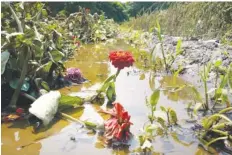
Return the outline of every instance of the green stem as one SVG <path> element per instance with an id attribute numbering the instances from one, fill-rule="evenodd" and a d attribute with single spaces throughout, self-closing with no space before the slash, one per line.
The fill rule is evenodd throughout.
<path id="1" fill-rule="evenodd" d="M 219 110 L 219 114 L 221 114 L 225 113 L 229 111 L 232 111 L 232 107 L 231 107 L 224 109 L 220 111 Z"/>
<path id="2" fill-rule="evenodd" d="M 164 62 L 166 72 L 168 73 L 168 70 L 166 60 L 165 53 L 164 55 L 163 43 L 161 41 L 161 49 Z"/>
<path id="3" fill-rule="evenodd" d="M 215 88 L 217 88 L 217 83 L 219 74 L 218 73 L 218 69 L 216 69 L 216 75 L 215 84 Z M 216 96 L 216 93 L 215 94 Z"/>
<path id="4" fill-rule="evenodd" d="M 25 49 L 25 59 L 23 65 L 22 71 L 21 74 L 16 90 L 15 90 L 10 102 L 9 106 L 13 108 L 16 107 L 16 102 L 17 104 L 18 97 L 20 93 L 21 89 L 22 86 L 27 73 L 28 66 L 29 54 L 30 56 L 29 51 L 30 50 L 28 46 L 26 51 Z M 23 54 L 22 52 L 21 54 Z"/>
<path id="5" fill-rule="evenodd" d="M 13 16 L 16 21 L 18 27 L 18 31 L 23 33 L 22 23 L 21 22 L 13 9 L 10 5 L 9 3 L 8 6 L 10 9 Z"/>
<path id="6" fill-rule="evenodd" d="M 169 115 L 169 109 L 167 112 L 168 125 L 169 126 L 170 126 L 170 122 Z"/>
<path id="7" fill-rule="evenodd" d="M 204 67 L 204 77 L 203 81 L 204 83 L 205 97 L 205 109 L 208 110 L 209 108 L 208 100 L 208 96 L 207 91 L 208 93 L 207 83 L 207 79 L 206 75 L 205 66 Z"/>
<path id="8" fill-rule="evenodd" d="M 122 69 L 118 69 L 115 75 L 114 82 L 115 82 L 117 77 L 119 74 L 121 70 Z"/>

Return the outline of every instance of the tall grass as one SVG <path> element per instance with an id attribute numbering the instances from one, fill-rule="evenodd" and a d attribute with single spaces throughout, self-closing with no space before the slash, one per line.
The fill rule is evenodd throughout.
<path id="1" fill-rule="evenodd" d="M 164 10 L 157 10 L 152 12 L 148 9 L 147 11 L 143 11 L 143 14 L 139 16 L 131 18 L 128 22 L 123 23 L 122 26 L 128 27 L 134 29 L 147 31 L 151 32 L 156 25 L 156 19 L 158 19 L 162 28 L 164 34 L 180 36 L 193 36 L 203 38 L 212 38 L 216 37 L 221 38 L 224 34 L 232 29 L 232 2 L 181 2 L 176 2 L 171 5 L 168 9 Z"/>

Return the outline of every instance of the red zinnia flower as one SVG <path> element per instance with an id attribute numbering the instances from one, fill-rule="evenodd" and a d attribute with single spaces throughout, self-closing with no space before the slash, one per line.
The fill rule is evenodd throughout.
<path id="1" fill-rule="evenodd" d="M 127 51 L 114 51 L 110 52 L 109 58 L 112 63 L 114 66 L 114 67 L 119 69 L 119 70 L 124 68 L 125 67 L 129 67 L 133 65 L 134 61 L 134 59 L 131 53 Z"/>
<path id="2" fill-rule="evenodd" d="M 114 108 L 110 111 L 104 111 L 107 113 L 112 115 L 112 117 L 106 121 L 105 121 L 104 125 L 105 127 L 105 131 L 104 136 L 109 140 L 115 138 L 118 140 L 128 140 L 130 135 L 130 125 L 132 125 L 132 123 L 130 121 L 130 116 L 127 111 L 124 110 L 123 106 L 119 103 L 114 103 Z"/>

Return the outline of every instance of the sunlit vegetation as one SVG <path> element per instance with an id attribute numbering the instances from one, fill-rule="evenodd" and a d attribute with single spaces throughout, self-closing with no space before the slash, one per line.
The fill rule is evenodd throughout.
<path id="1" fill-rule="evenodd" d="M 222 3 L 174 3 L 132 2 L 128 3 L 112 2 L 87 3 L 83 2 L 3 2 L 1 17 L 2 24 L 1 41 L 1 74 L 2 79 L 1 84 L 5 94 L 3 107 L 2 124 L 7 125 L 21 120 L 26 127 L 33 126 L 33 134 L 51 129 L 62 120 L 74 122 L 81 127 L 75 129 L 75 133 L 91 136 L 96 135 L 97 142 L 95 148 L 108 148 L 128 153 L 132 143 L 134 147 L 129 151 L 141 154 L 157 153 L 155 143 L 157 139 L 170 139 L 184 147 L 199 143 L 206 152 L 210 152 L 211 147 L 232 154 L 232 122 L 231 117 L 232 107 L 232 68 L 231 43 L 231 17 L 232 6 L 230 2 Z M 188 49 L 184 43 L 189 40 L 196 44 L 203 42 L 197 40 L 208 38 L 219 39 L 213 42 L 214 47 L 225 45 L 224 51 L 220 48 L 215 60 L 210 59 L 196 63 L 194 59 L 188 67 L 186 53 Z M 180 137 L 185 131 L 197 136 L 193 141 L 187 142 Z M 166 36 L 179 36 L 175 41 L 171 40 L 172 48 L 167 47 Z M 34 141 L 25 145 L 20 145 L 20 150 L 35 143 Z M 128 94 L 128 87 L 136 86 Z M 88 120 L 96 116 L 99 121 Z M 70 141 L 76 142 L 76 138 L 71 136 Z M 63 126 L 58 128 L 56 132 L 61 130 Z M 137 129 L 137 124 L 143 125 Z M 147 109 L 144 114 L 142 108 Z M 87 115 L 87 119 L 80 118 Z M 6 129 L 11 130 L 8 125 Z M 207 57 L 207 54 L 200 57 Z"/>

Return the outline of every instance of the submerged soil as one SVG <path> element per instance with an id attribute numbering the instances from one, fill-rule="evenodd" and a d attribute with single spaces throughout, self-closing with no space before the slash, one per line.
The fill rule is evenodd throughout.
<path id="1" fill-rule="evenodd" d="M 132 67 L 123 69 L 120 73 L 115 83 L 117 96 L 116 101 L 120 102 L 130 114 L 132 123 L 131 130 L 133 134 L 130 144 L 132 145 L 127 149 L 122 150 L 109 148 L 104 144 L 104 138 L 97 134 L 80 126 L 80 124 L 57 118 L 54 121 L 47 129 L 36 134 L 32 132 L 32 127 L 25 121 L 18 121 L 11 123 L 6 123 L 2 124 L 2 155 L 48 155 L 52 154 L 61 155 L 74 155 L 72 154 L 89 155 L 115 154 L 119 155 L 134 154 L 133 151 L 139 144 L 135 136 L 141 133 L 141 129 L 148 120 L 147 116 L 150 110 L 146 105 L 146 97 L 150 96 L 153 88 L 164 87 L 180 87 L 187 83 L 199 80 L 185 75 L 177 78 L 177 79 L 172 76 L 155 76 L 148 71 L 145 67 L 139 56 L 136 56 L 136 64 Z M 172 107 L 177 113 L 179 123 L 183 128 L 173 130 L 173 136 L 157 137 L 153 143 L 154 150 L 154 154 L 169 154 L 178 155 L 182 154 L 195 155 L 205 155 L 210 154 L 198 145 L 199 143 L 195 135 L 189 128 L 194 125 L 188 122 L 191 116 L 186 109 L 189 102 L 193 101 L 192 92 L 187 87 L 177 92 L 172 92 L 165 90 L 161 91 L 161 95 L 157 107 L 161 106 Z M 76 52 L 73 58 L 66 62 L 65 67 L 75 67 L 80 68 L 83 74 L 90 82 L 80 85 L 76 85 L 60 89 L 61 94 L 69 94 L 73 96 L 86 95 L 93 93 L 108 76 L 115 73 L 116 69 L 112 66 L 108 60 L 108 52 L 111 50 L 129 50 L 132 48 L 120 40 L 113 43 L 102 43 L 95 45 L 86 45 Z M 68 111 L 66 113 L 81 120 L 88 120 L 96 122 L 102 122 L 110 116 L 96 112 L 101 108 L 106 108 L 105 104 L 101 106 L 86 103 L 83 108 L 79 108 Z M 175 138 L 176 135 L 179 139 Z M 220 154 L 216 152 L 214 154 Z"/>

